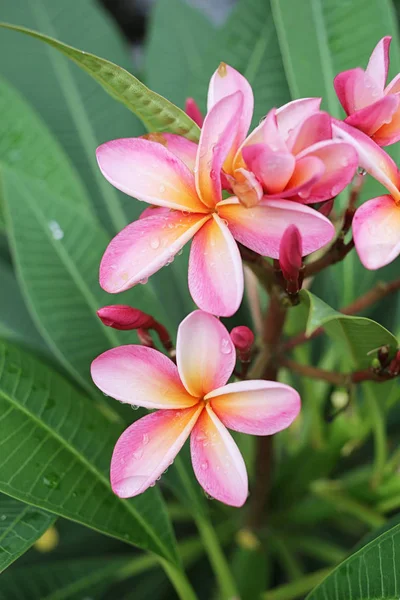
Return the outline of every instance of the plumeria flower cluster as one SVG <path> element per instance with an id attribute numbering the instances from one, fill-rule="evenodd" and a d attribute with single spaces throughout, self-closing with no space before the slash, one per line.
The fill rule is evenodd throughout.
<path id="1" fill-rule="evenodd" d="M 136 328 L 143 345 L 129 345 L 107 351 L 93 362 L 92 378 L 104 393 L 129 404 L 156 410 L 128 427 L 116 444 L 111 466 L 111 481 L 114 492 L 123 498 L 138 495 L 156 482 L 190 435 L 193 467 L 199 483 L 212 496 L 232 506 L 242 506 L 248 494 L 246 469 L 239 450 L 226 428 L 255 435 L 271 435 L 289 426 L 299 412 L 300 398 L 290 386 L 264 380 L 228 382 L 234 370 L 237 349 L 239 360 L 250 361 L 254 336 L 246 327 L 234 330 L 231 337 L 217 317 L 233 316 L 242 301 L 244 286 L 242 259 L 243 249 L 274 260 L 288 294 L 298 294 L 304 275 L 303 258 L 327 245 L 336 234 L 329 216 L 335 197 L 351 183 L 358 168 L 376 178 L 390 193 L 364 202 L 356 211 L 351 225 L 355 246 L 363 266 L 375 270 L 394 260 L 400 252 L 400 170 L 382 147 L 400 140 L 400 74 L 385 88 L 388 70 L 390 37 L 379 41 L 364 72 L 360 67 L 338 74 L 333 84 L 346 115 L 341 121 L 320 110 L 321 98 L 302 98 L 271 110 L 255 129 L 248 133 L 253 115 L 254 94 L 247 80 L 233 68 L 222 62 L 210 80 L 205 118 L 192 98 L 187 100 L 186 111 L 202 130 L 198 144 L 172 133 L 151 133 L 141 137 L 120 139 L 104 143 L 97 150 L 98 165 L 106 179 L 119 190 L 149 205 L 138 220 L 125 227 L 110 243 L 100 264 L 100 284 L 108 293 L 118 293 L 146 280 L 165 265 L 170 264 L 186 243 L 191 242 L 188 282 L 191 295 L 199 309 L 188 316 L 179 326 L 175 363 L 155 348 L 148 330 L 154 330 L 168 353 L 173 346 L 168 333 L 150 316 L 131 312 L 130 307 L 106 307 L 100 315 L 104 323 L 121 329 Z"/>

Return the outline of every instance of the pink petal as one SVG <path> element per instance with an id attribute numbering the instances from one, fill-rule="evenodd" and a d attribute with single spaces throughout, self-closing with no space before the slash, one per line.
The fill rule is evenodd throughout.
<path id="1" fill-rule="evenodd" d="M 385 90 L 384 91 L 385 94 L 395 94 L 399 92 L 400 92 L 400 73 L 393 78 L 393 79 L 387 86 Z"/>
<path id="2" fill-rule="evenodd" d="M 105 394 L 125 403 L 152 409 L 157 408 L 171 409 L 191 407 L 198 401 L 188 394 L 181 382 L 176 365 L 168 358 L 157 350 L 137 345 L 127 345 L 114 348 L 103 353 L 92 362 L 91 369 L 91 376 L 97 387 Z"/>
<path id="3" fill-rule="evenodd" d="M 321 98 L 302 98 L 304 99 L 295 100 L 284 105 L 276 110 L 276 116 L 278 127 L 283 139 L 287 139 L 292 130 L 294 130 L 301 122 L 312 114 L 319 111 L 319 109 L 321 102 Z"/>
<path id="4" fill-rule="evenodd" d="M 201 128 L 204 122 L 204 118 L 201 111 L 196 102 L 193 98 L 187 98 L 185 104 L 185 111 L 188 116 Z"/>
<path id="5" fill-rule="evenodd" d="M 241 258 L 237 245 L 225 223 L 214 213 L 214 218 L 206 223 L 194 238 L 191 249 L 189 263 L 189 288 L 193 299 L 199 308 L 218 316 L 230 316 L 236 312 L 241 302 L 243 295 L 243 271 Z"/>
<path id="6" fill-rule="evenodd" d="M 268 381 L 254 380 L 231 383 L 208 394 L 205 399 L 210 401 L 212 409 L 226 427 L 241 432 L 256 435 L 271 435 L 288 427 L 298 415 L 300 410 L 300 397 L 296 390 L 287 385 L 276 382 Z"/>
<path id="7" fill-rule="evenodd" d="M 239 123 L 237 115 L 241 113 L 243 102 L 243 94 L 239 91 L 222 99 L 216 103 L 206 117 L 201 131 L 195 169 L 196 187 L 199 195 L 206 206 L 213 207 L 221 198 L 221 182 L 220 171 L 236 139 Z"/>
<path id="8" fill-rule="evenodd" d="M 236 139 L 231 150 L 234 153 L 245 138 L 252 119 L 254 104 L 254 100 L 252 88 L 245 77 L 236 70 L 222 62 L 211 78 L 208 91 L 208 112 L 222 99 L 239 91 L 243 94 L 243 105 L 240 117 L 240 122 L 238 127 Z"/>
<path id="9" fill-rule="evenodd" d="M 128 498 L 143 493 L 148 487 L 153 486 L 165 470 L 170 466 L 192 430 L 204 406 L 197 404 L 193 407 L 183 410 L 161 410 L 141 418 L 125 430 L 116 443 L 112 457 L 110 475 L 113 492 L 121 498 Z"/>
<path id="10" fill-rule="evenodd" d="M 400 173 L 396 165 L 389 155 L 383 150 L 365 134 L 357 129 L 339 121 L 333 122 L 333 130 L 335 135 L 353 146 L 358 153 L 359 165 L 385 186 L 396 200 L 400 200 L 400 194 L 399 190 L 400 180 Z"/>
<path id="11" fill-rule="evenodd" d="M 353 146 L 347 143 L 343 143 L 338 140 L 327 140 L 313 145 L 308 148 L 298 155 L 299 159 L 304 157 L 311 156 L 319 159 L 324 163 L 325 170 L 320 179 L 309 190 L 299 192 L 300 197 L 307 202 L 316 202 L 330 199 L 338 194 L 351 182 L 358 164 L 358 156 Z"/>
<path id="12" fill-rule="evenodd" d="M 215 317 L 210 314 L 197 309 L 183 320 L 178 329 L 176 352 L 178 369 L 183 384 L 192 396 L 202 397 L 212 390 L 226 384 L 233 371 L 236 360 L 235 349 L 228 332 L 223 324 Z"/>
<path id="13" fill-rule="evenodd" d="M 376 82 L 361 68 L 356 68 L 340 73 L 334 80 L 334 86 L 339 99 L 348 116 L 354 112 L 372 104 L 378 100 L 383 94 L 383 89 L 380 89 Z"/>
<path id="14" fill-rule="evenodd" d="M 295 159 L 293 155 L 287 152 L 275 152 L 268 146 L 264 144 L 254 144 L 243 148 L 242 153 L 247 166 L 256 176 L 261 182 L 267 194 L 278 194 L 285 188 L 293 173 L 295 165 Z"/>
<path id="15" fill-rule="evenodd" d="M 303 196 L 308 194 L 316 182 L 317 183 L 321 178 L 325 171 L 325 166 L 322 160 L 313 156 L 306 156 L 296 160 L 296 163 L 294 172 L 284 191 L 275 197 L 280 198 L 291 198 L 302 192 Z"/>
<path id="16" fill-rule="evenodd" d="M 125 227 L 109 244 L 102 259 L 100 266 L 100 286 L 109 293 L 117 293 L 125 290 L 139 283 L 145 283 L 148 278 L 165 265 L 171 263 L 174 257 L 211 216 L 200 214 L 185 214 L 179 211 L 172 211 L 167 214 L 159 214 L 138 220 Z"/>
<path id="17" fill-rule="evenodd" d="M 234 177 L 230 178 L 229 183 L 234 195 L 238 197 L 244 206 L 249 207 L 256 205 L 260 202 L 264 193 L 262 187 L 255 174 L 243 168 L 239 168 L 234 171 Z"/>
<path id="18" fill-rule="evenodd" d="M 389 65 L 389 51 L 391 40 L 391 36 L 386 36 L 381 39 L 373 51 L 370 58 L 365 73 L 375 82 L 379 89 L 383 91 L 386 83 Z"/>
<path id="19" fill-rule="evenodd" d="M 197 195 L 193 175 L 186 165 L 162 144 L 140 138 L 126 138 L 111 141 L 101 145 L 97 149 L 97 158 L 100 169 L 107 180 L 118 189 L 131 196 L 154 205 L 192 212 L 207 212 L 207 208 L 202 203 Z"/>
<path id="20" fill-rule="evenodd" d="M 366 202 L 357 209 L 353 221 L 353 232 L 356 249 L 362 263 L 366 268 L 372 270 L 380 268 L 392 262 L 400 253 L 400 207 L 396 204 L 391 196 L 387 195 L 375 198 Z"/>
<path id="21" fill-rule="evenodd" d="M 198 145 L 197 144 L 179 135 L 167 133 L 160 133 L 156 132 L 143 135 L 142 138 L 143 139 L 161 144 L 171 152 L 184 163 L 192 171 L 194 170 Z"/>
<path id="22" fill-rule="evenodd" d="M 245 503 L 248 495 L 248 482 L 245 464 L 239 450 L 232 437 L 208 404 L 201 414 L 192 432 L 191 439 L 191 453 L 193 466 L 196 477 L 203 489 L 212 497 L 231 506 L 240 507 Z"/>
<path id="23" fill-rule="evenodd" d="M 290 151 L 295 155 L 299 154 L 303 150 L 312 145 L 321 141 L 330 140 L 332 137 L 331 116 L 323 112 L 318 112 L 312 114 L 301 123 L 288 137 L 287 144 Z"/>
<path id="24" fill-rule="evenodd" d="M 393 115 L 399 106 L 399 97 L 396 95 L 383 96 L 383 97 L 374 103 L 354 113 L 345 119 L 346 123 L 361 130 L 369 136 L 373 136 L 382 125 L 388 124 L 391 122 Z"/>
<path id="25" fill-rule="evenodd" d="M 171 209 L 165 207 L 149 206 L 139 215 L 138 219 L 143 219 L 151 216 L 168 215 L 170 214 L 171 210 Z"/>
<path id="26" fill-rule="evenodd" d="M 362 69 L 357 68 L 341 72 L 334 78 L 333 85 L 339 100 L 343 108 L 347 115 L 349 115 L 354 111 L 354 107 L 350 106 L 348 94 L 348 90 L 347 86 L 348 82 L 352 82 L 355 76 L 355 71 L 360 71 L 363 73 Z"/>
<path id="27" fill-rule="evenodd" d="M 400 140 L 400 108 L 397 108 L 391 119 L 390 123 L 384 124 L 376 131 L 372 137 L 375 143 L 381 146 L 385 146 L 390 145 Z M 396 94 L 394 97 L 400 101 L 400 94 Z"/>
<path id="28" fill-rule="evenodd" d="M 220 216 L 228 222 L 229 228 L 236 240 L 259 254 L 273 258 L 279 258 L 279 248 L 281 239 L 287 227 L 293 224 L 297 226 L 302 237 L 303 249 L 303 256 L 319 249 L 328 243 L 334 236 L 334 227 L 328 219 L 310 207 L 288 200 L 264 200 L 255 207 L 248 209 L 244 207 L 234 197 L 220 203 L 217 208 Z"/>

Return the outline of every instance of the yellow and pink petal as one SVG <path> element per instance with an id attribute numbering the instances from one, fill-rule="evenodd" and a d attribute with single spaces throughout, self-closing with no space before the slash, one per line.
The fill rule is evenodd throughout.
<path id="1" fill-rule="evenodd" d="M 300 410 L 300 397 L 296 390 L 285 384 L 269 381 L 253 380 L 232 383 L 213 391 L 206 396 L 214 412 L 225 426 L 236 431 L 256 435 L 271 435 L 288 427 L 298 415 Z"/>
<path id="2" fill-rule="evenodd" d="M 319 110 L 321 102 L 321 98 L 304 98 L 292 101 L 284 105 L 276 110 L 276 118 L 279 131 L 284 140 L 286 140 L 292 131 L 296 129 L 305 119 Z"/>
<path id="3" fill-rule="evenodd" d="M 395 94 L 393 95 L 384 96 L 372 104 L 350 115 L 345 121 L 348 124 L 359 129 L 372 138 L 377 131 L 383 126 L 388 125 L 390 126 L 394 115 L 399 108 L 400 100 L 399 96 Z"/>
<path id="4" fill-rule="evenodd" d="M 196 310 L 187 316 L 181 323 L 178 329 L 176 351 L 178 369 L 181 380 L 189 393 L 193 396 L 201 397 L 218 387 L 224 386 L 232 374 L 236 360 L 235 348 L 228 332 L 223 324 L 215 316 L 200 310 Z"/>
<path id="5" fill-rule="evenodd" d="M 255 144 L 244 147 L 242 151 L 243 157 L 247 166 L 256 176 L 262 184 L 266 194 L 277 194 L 284 190 L 292 176 L 294 171 L 296 161 L 294 156 L 290 152 L 276 151 L 272 150 L 271 147 L 265 144 Z"/>
<path id="6" fill-rule="evenodd" d="M 248 495 L 248 481 L 245 463 L 241 454 L 232 437 L 210 406 L 208 404 L 198 419 L 193 429 L 190 439 L 192 463 L 197 480 L 206 492 L 212 497 L 228 505 L 239 507 L 245 503 Z"/>
<path id="7" fill-rule="evenodd" d="M 127 404 L 148 408 L 181 409 L 193 406 L 198 401 L 187 392 L 180 379 L 176 365 L 162 353 L 154 349 L 136 345 L 126 345 L 111 349 L 103 353 L 92 362 L 91 369 L 92 378 L 97 387 L 105 394 Z"/>
<path id="8" fill-rule="evenodd" d="M 199 416 L 203 409 L 203 405 L 197 404 L 195 406 L 182 410 L 161 410 L 143 417 L 125 430 L 116 443 L 112 457 L 110 473 L 111 485 L 115 494 L 122 498 L 129 498 L 142 493 L 151 486 L 155 484 L 162 474 L 172 463 L 191 432 Z"/>

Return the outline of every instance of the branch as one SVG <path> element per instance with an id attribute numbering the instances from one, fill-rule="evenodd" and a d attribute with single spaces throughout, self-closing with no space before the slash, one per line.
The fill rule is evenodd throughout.
<path id="1" fill-rule="evenodd" d="M 313 262 L 306 264 L 304 272 L 304 278 L 314 276 L 322 270 L 343 260 L 354 247 L 354 240 L 352 239 L 346 244 L 344 243 L 342 238 L 339 236 L 332 246 L 327 251 L 322 257 Z"/>
<path id="2" fill-rule="evenodd" d="M 353 302 L 340 310 L 341 313 L 347 315 L 352 315 L 361 312 L 373 304 L 394 292 L 400 290 L 400 279 L 397 279 L 389 283 L 380 282 L 365 294 L 357 299 Z M 311 340 L 323 333 L 323 327 L 316 329 L 309 337 L 304 333 L 299 334 L 290 339 L 284 344 L 283 349 L 286 352 L 301 344 Z"/>

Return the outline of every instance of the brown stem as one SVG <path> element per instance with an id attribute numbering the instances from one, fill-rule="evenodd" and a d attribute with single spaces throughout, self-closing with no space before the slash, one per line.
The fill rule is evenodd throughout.
<path id="1" fill-rule="evenodd" d="M 330 371 L 308 365 L 301 364 L 287 358 L 282 358 L 280 362 L 282 366 L 284 366 L 290 370 L 306 377 L 314 379 L 323 380 L 338 386 L 347 386 L 352 383 L 359 383 L 365 381 L 385 382 L 398 376 L 387 373 L 381 372 L 376 372 L 370 369 L 359 370 L 352 373 L 344 374 Z"/>
<path id="2" fill-rule="evenodd" d="M 352 315 L 361 312 L 373 304 L 390 294 L 400 290 L 400 279 L 397 279 L 389 283 L 380 282 L 365 294 L 340 310 L 341 313 L 348 315 Z M 323 333 L 323 327 L 316 329 L 309 337 L 304 333 L 299 334 L 287 341 L 284 345 L 283 350 L 287 352 L 301 344 L 311 340 Z"/>
<path id="3" fill-rule="evenodd" d="M 343 243 L 343 238 L 339 237 L 323 256 L 315 261 L 310 263 L 305 266 L 304 277 L 316 276 L 315 275 L 324 269 L 343 260 L 354 247 L 354 239 L 350 240 L 347 244 Z"/>

